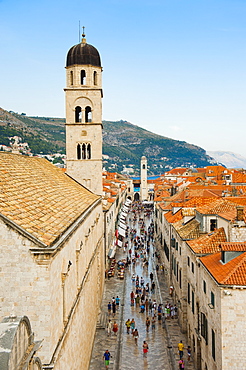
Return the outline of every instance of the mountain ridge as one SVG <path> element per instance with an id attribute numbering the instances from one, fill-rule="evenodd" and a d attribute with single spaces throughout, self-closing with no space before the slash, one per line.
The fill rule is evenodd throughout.
<path id="1" fill-rule="evenodd" d="M 204 167 L 213 163 L 213 159 L 208 155 L 204 149 L 198 146 L 181 141 L 175 140 L 152 132 L 126 121 L 121 120 L 119 121 L 103 121 L 103 166 L 110 171 L 115 170 L 119 172 L 129 171 L 138 174 L 139 170 L 140 160 L 143 155 L 147 157 L 148 163 L 149 174 L 156 175 L 174 167 Z M 0 144 L 9 145 L 9 137 L 16 135 L 22 138 L 22 142 L 27 142 L 33 154 L 49 154 L 58 152 L 65 153 L 65 118 L 26 116 L 24 112 L 20 114 L 0 108 Z"/>

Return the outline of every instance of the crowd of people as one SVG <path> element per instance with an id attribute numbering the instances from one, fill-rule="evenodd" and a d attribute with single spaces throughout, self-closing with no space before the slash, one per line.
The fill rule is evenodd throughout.
<path id="1" fill-rule="evenodd" d="M 178 309 L 176 305 L 171 302 L 166 302 L 165 306 L 157 301 L 158 294 L 156 294 L 157 284 L 155 278 L 159 273 L 164 274 L 165 270 L 164 265 L 160 263 L 160 256 L 154 247 L 154 224 L 152 218 L 152 209 L 146 209 L 141 202 L 134 202 L 131 207 L 131 211 L 128 218 L 129 225 L 127 226 L 126 235 L 123 246 L 123 250 L 126 255 L 126 267 L 131 266 L 131 275 L 132 289 L 130 293 L 129 302 L 132 314 L 136 313 L 136 320 L 134 317 L 126 319 L 125 326 L 127 335 L 131 335 L 136 346 L 138 346 L 139 334 L 136 321 L 140 320 L 145 322 L 146 332 L 146 336 L 150 331 L 155 332 L 157 323 L 164 328 L 165 320 L 177 319 L 178 313 Z M 108 336 L 117 335 L 118 329 L 118 325 L 116 321 L 112 320 L 119 306 L 120 299 L 118 296 L 108 303 L 108 313 L 109 317 L 107 328 Z M 182 341 L 179 342 L 178 347 L 180 359 L 178 365 L 180 369 L 184 369 L 183 348 L 181 352 Z M 143 357 L 146 358 L 149 350 L 149 345 L 146 339 L 142 343 Z M 187 359 L 189 362 L 191 355 L 191 347 L 187 347 Z M 172 298 L 174 287 L 170 286 L 169 294 Z M 104 355 L 105 364 L 109 362 L 108 354 Z M 139 316 L 139 313 L 144 315 Z"/>

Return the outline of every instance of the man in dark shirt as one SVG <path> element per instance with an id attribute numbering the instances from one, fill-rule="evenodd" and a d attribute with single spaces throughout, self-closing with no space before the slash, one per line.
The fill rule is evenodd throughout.
<path id="1" fill-rule="evenodd" d="M 105 364 L 105 368 L 108 369 L 111 355 L 110 356 L 110 352 L 107 350 L 106 350 L 103 356 L 103 357 Z"/>

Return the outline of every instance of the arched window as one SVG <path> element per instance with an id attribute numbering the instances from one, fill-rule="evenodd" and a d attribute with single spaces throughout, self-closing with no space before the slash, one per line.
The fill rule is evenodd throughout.
<path id="1" fill-rule="evenodd" d="M 82 159 L 86 159 L 86 146 L 83 142 L 82 147 Z"/>
<path id="2" fill-rule="evenodd" d="M 92 116 L 91 107 L 87 106 L 85 109 L 85 122 L 92 122 Z"/>
<path id="3" fill-rule="evenodd" d="M 81 157 L 81 146 L 79 143 L 77 146 L 77 159 L 79 159 L 80 161 Z"/>
<path id="4" fill-rule="evenodd" d="M 70 71 L 70 85 L 73 85 L 73 71 Z"/>
<path id="5" fill-rule="evenodd" d="M 75 109 L 75 122 L 82 122 L 82 113 L 80 105 L 79 107 L 78 105 Z"/>
<path id="6" fill-rule="evenodd" d="M 87 159 L 91 159 L 91 144 L 87 144 Z"/>
<path id="7" fill-rule="evenodd" d="M 81 70 L 81 85 L 86 85 L 86 74 L 85 70 Z"/>
<path id="8" fill-rule="evenodd" d="M 95 70 L 93 76 L 94 81 L 94 85 L 97 85 L 98 84 L 97 77 L 97 73 Z"/>
<path id="9" fill-rule="evenodd" d="M 142 168 L 145 169 L 145 165 L 144 163 Z"/>

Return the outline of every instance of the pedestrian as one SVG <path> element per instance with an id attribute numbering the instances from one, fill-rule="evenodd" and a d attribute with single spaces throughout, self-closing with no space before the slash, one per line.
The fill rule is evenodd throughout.
<path id="1" fill-rule="evenodd" d="M 115 300 L 116 302 L 116 309 L 119 310 L 120 300 L 121 299 L 117 296 Z"/>
<path id="2" fill-rule="evenodd" d="M 153 277 L 153 272 L 150 273 L 150 279 L 152 283 Z"/>
<path id="3" fill-rule="evenodd" d="M 135 329 L 135 321 L 133 317 L 130 324 L 132 333 L 132 335 Z"/>
<path id="4" fill-rule="evenodd" d="M 150 320 L 148 316 L 146 319 L 146 331 L 149 332 L 150 322 Z"/>
<path id="5" fill-rule="evenodd" d="M 187 360 L 190 361 L 191 355 L 191 348 L 189 345 L 187 348 Z"/>
<path id="6" fill-rule="evenodd" d="M 115 317 L 116 309 L 116 303 L 115 299 L 112 303 L 112 316 Z"/>
<path id="7" fill-rule="evenodd" d="M 131 323 L 130 319 L 128 319 L 125 323 L 127 331 L 127 335 L 128 334 L 130 333 Z"/>
<path id="8" fill-rule="evenodd" d="M 116 336 L 118 331 L 118 326 L 115 320 L 113 326 L 113 331 Z"/>
<path id="9" fill-rule="evenodd" d="M 109 368 L 110 358 L 113 356 L 111 356 L 109 351 L 107 350 L 106 350 L 103 356 L 103 359 L 105 364 L 105 368 L 107 369 Z"/>
<path id="10" fill-rule="evenodd" d="M 140 297 L 138 294 L 135 298 L 135 301 L 136 307 L 139 306 L 140 301 Z"/>
<path id="11" fill-rule="evenodd" d="M 158 306 L 158 315 L 157 313 L 158 318 L 158 322 L 161 323 L 162 313 L 162 306 L 160 303 Z"/>
<path id="12" fill-rule="evenodd" d="M 155 291 L 155 282 L 153 281 L 151 285 L 151 289 L 152 295 Z"/>
<path id="13" fill-rule="evenodd" d="M 111 310 L 112 306 L 110 301 L 108 304 L 108 313 L 109 317 L 111 314 Z"/>
<path id="14" fill-rule="evenodd" d="M 155 330 L 156 317 L 155 314 L 152 318 L 151 322 L 152 324 L 152 330 Z"/>
<path id="15" fill-rule="evenodd" d="M 172 285 L 171 285 L 169 289 L 169 293 L 172 298 L 173 293 L 173 289 L 174 289 Z"/>
<path id="16" fill-rule="evenodd" d="M 112 321 L 109 319 L 107 327 L 107 332 L 108 336 L 111 336 L 112 330 Z"/>
<path id="17" fill-rule="evenodd" d="M 183 357 L 184 343 L 183 345 L 182 340 L 180 340 L 179 344 L 178 342 L 178 347 L 180 359 L 180 361 Z"/>
<path id="18" fill-rule="evenodd" d="M 145 341 L 143 341 L 143 356 L 146 357 L 147 357 L 148 349 L 148 343 Z"/>
<path id="19" fill-rule="evenodd" d="M 134 338 L 136 346 L 138 343 L 138 338 L 139 336 L 138 331 L 136 328 L 132 334 Z"/>
<path id="20" fill-rule="evenodd" d="M 179 361 L 179 369 L 184 369 L 185 367 L 184 361 L 185 360 L 181 359 Z"/>
<path id="21" fill-rule="evenodd" d="M 145 305 L 142 303 L 140 307 L 140 313 L 144 313 L 145 309 Z"/>
<path id="22" fill-rule="evenodd" d="M 156 268 L 157 273 L 159 270 L 159 265 L 157 263 Z"/>

